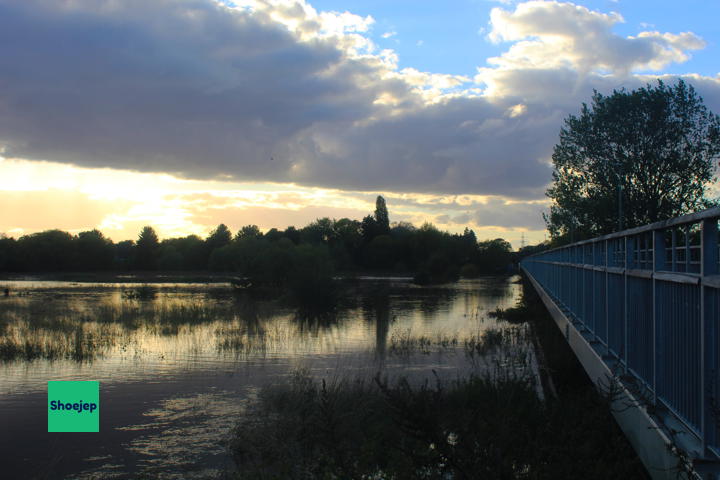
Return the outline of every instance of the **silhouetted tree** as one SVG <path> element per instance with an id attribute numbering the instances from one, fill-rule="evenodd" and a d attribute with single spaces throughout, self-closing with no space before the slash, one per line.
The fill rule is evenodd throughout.
<path id="1" fill-rule="evenodd" d="M 98 230 L 94 230 L 82 232 L 78 234 L 76 242 L 78 263 L 78 270 L 89 271 L 97 271 L 108 270 L 112 268 L 115 255 L 115 250 L 112 241 L 108 239 Z"/>
<path id="2" fill-rule="evenodd" d="M 392 269 L 397 261 L 396 252 L 396 243 L 390 235 L 378 235 L 364 248 L 364 263 L 366 267 L 387 270 Z"/>
<path id="3" fill-rule="evenodd" d="M 136 243 L 131 240 L 121 241 L 115 245 L 98 230 L 82 232 L 76 236 L 59 230 L 52 230 L 24 236 L 17 240 L 0 236 L 0 271 L 123 270 L 132 269 L 203 270 L 235 272 L 263 288 L 275 291 L 292 288 L 297 292 L 321 291 L 317 287 L 327 281 L 329 270 L 352 271 L 359 268 L 387 271 L 421 272 L 429 283 L 455 279 L 462 265 L 464 274 L 471 276 L 478 271 L 493 273 L 501 271 L 513 259 L 508 259 L 509 245 L 502 238 L 477 244 L 474 231 L 467 229 L 460 235 L 440 231 L 428 222 L 418 229 L 408 223 L 396 223 L 384 233 L 379 232 L 386 216 L 383 201 L 379 201 L 374 215 L 367 215 L 362 222 L 346 218 L 335 220 L 324 218 L 317 219 L 299 231 L 291 226 L 281 232 L 273 227 L 264 236 L 256 225 L 246 225 L 232 241 L 227 227 L 221 223 L 204 241 L 196 235 L 160 240 L 151 226 L 143 227 Z M 319 263 L 315 273 L 303 271 L 315 258 Z M 302 288 L 302 278 L 316 284 L 307 291 Z"/>
<path id="4" fill-rule="evenodd" d="M 18 253 L 25 271 L 61 271 L 78 270 L 76 252 L 73 236 L 67 232 L 55 229 L 32 234 L 21 237 L 18 241 Z"/>
<path id="5" fill-rule="evenodd" d="M 236 236 L 236 240 L 240 240 L 246 238 L 255 238 L 257 239 L 262 238 L 262 233 L 257 225 L 246 225 L 241 228 L 238 232 Z"/>
<path id="6" fill-rule="evenodd" d="M 301 236 L 299 231 L 293 226 L 288 226 L 284 232 L 283 231 L 283 236 L 287 238 L 292 241 L 295 245 L 299 245 Z"/>
<path id="7" fill-rule="evenodd" d="M 283 239 L 283 233 L 278 230 L 277 228 L 272 228 L 266 232 L 264 236 L 264 238 L 268 240 L 270 242 L 274 242 L 279 241 L 282 237 Z"/>
<path id="8" fill-rule="evenodd" d="M 196 235 L 190 235 L 185 237 L 166 239 L 161 242 L 161 246 L 160 259 L 165 255 L 169 256 L 164 261 L 168 264 L 173 264 L 177 259 L 173 251 L 180 255 L 181 259 L 181 265 L 178 269 L 189 270 L 201 270 L 207 268 L 209 255 L 208 244 Z M 171 246 L 172 249 L 166 248 Z"/>
<path id="9" fill-rule="evenodd" d="M 140 233 L 136 245 L 136 254 L 135 256 L 136 268 L 142 270 L 154 270 L 157 266 L 157 255 L 159 247 L 159 241 L 155 230 L 150 226 L 145 226 Z"/>
<path id="10" fill-rule="evenodd" d="M 502 273 L 512 262 L 512 247 L 510 243 L 503 239 L 500 238 L 492 240 L 478 242 L 478 263 L 481 270 L 486 273 Z"/>
<path id="11" fill-rule="evenodd" d="M 361 230 L 363 239 L 365 243 L 369 243 L 379 232 L 375 218 L 371 215 L 366 215 L 368 216 L 364 217 L 361 223 Z"/>
<path id="12" fill-rule="evenodd" d="M 135 242 L 132 240 L 119 241 L 115 246 L 115 252 L 114 265 L 117 270 L 129 270 L 135 266 Z"/>
<path id="13" fill-rule="evenodd" d="M 607 97 L 595 91 L 590 108 L 584 103 L 579 117 L 572 115 L 567 118 L 552 156 L 554 167 L 553 184 L 546 193 L 553 201 L 546 223 L 553 238 L 573 236 L 575 240 L 618 230 L 620 222 L 625 229 L 673 217 L 707 207 L 712 203 L 705 197 L 706 186 L 713 180 L 714 162 L 720 155 L 720 118 L 708 110 L 693 88 L 680 80 L 674 87 L 666 86 L 661 80 L 656 87 L 650 85 L 630 92 L 622 89 Z"/>
<path id="14" fill-rule="evenodd" d="M 389 217 L 387 208 L 385 200 L 382 196 L 378 196 L 376 200 L 376 206 L 374 214 L 374 218 L 376 222 L 377 232 L 381 235 L 389 233 L 390 229 Z"/>
<path id="15" fill-rule="evenodd" d="M 232 234 L 228 228 L 225 224 L 220 224 L 210 233 L 206 241 L 210 251 L 224 246 L 230 243 L 232 239 Z"/>
<path id="16" fill-rule="evenodd" d="M 363 240 L 360 221 L 342 218 L 334 222 L 333 229 L 335 235 L 336 241 L 331 247 L 331 254 L 337 267 L 343 269 L 349 269 L 359 263 L 360 251 Z"/>
<path id="17" fill-rule="evenodd" d="M 160 246 L 158 253 L 158 258 L 157 265 L 160 270 L 169 271 L 179 270 L 183 269 L 183 257 L 177 249 L 171 244 L 173 243 L 163 241 Z"/>
<path id="18" fill-rule="evenodd" d="M 315 220 L 301 230 L 301 241 L 307 243 L 322 243 L 329 244 L 335 239 L 335 235 L 333 222 L 330 218 L 324 217 Z"/>
<path id="19" fill-rule="evenodd" d="M 234 271 L 238 270 L 238 245 L 230 244 L 213 250 L 208 261 L 208 267 L 211 271 L 224 272 Z M 261 255 L 261 253 L 255 249 L 256 255 Z"/>
<path id="20" fill-rule="evenodd" d="M 23 270 L 19 260 L 17 241 L 13 238 L 7 237 L 3 234 L 0 234 L 0 271 L 18 271 Z"/>

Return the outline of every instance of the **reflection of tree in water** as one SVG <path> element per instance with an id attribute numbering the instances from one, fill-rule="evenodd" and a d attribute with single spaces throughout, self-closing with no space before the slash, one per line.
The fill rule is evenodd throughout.
<path id="1" fill-rule="evenodd" d="M 376 284 L 372 290 L 362 298 L 362 309 L 365 322 L 370 323 L 375 322 L 376 344 L 376 353 L 380 359 L 384 359 L 387 347 L 387 342 L 391 320 L 390 289 L 388 285 L 384 284 Z"/>
<path id="2" fill-rule="evenodd" d="M 436 313 L 442 308 L 448 308 L 456 297 L 458 292 L 454 289 L 434 288 L 424 288 L 419 292 L 414 292 L 419 301 L 419 308 L 424 320 L 429 321 L 433 320 Z"/>
<path id="3" fill-rule="evenodd" d="M 324 309 L 300 308 L 296 310 L 293 318 L 295 323 L 297 324 L 301 332 L 315 333 L 339 325 L 339 318 L 337 309 Z"/>
<path id="4" fill-rule="evenodd" d="M 478 284 L 478 288 L 482 290 L 484 296 L 489 297 L 505 297 L 510 295 L 511 285 L 510 278 L 490 277 Z"/>
<path id="5" fill-rule="evenodd" d="M 235 316 L 245 330 L 247 334 L 256 337 L 264 337 L 266 332 L 264 324 L 266 320 L 272 318 L 275 313 L 275 309 L 266 302 L 252 298 L 250 295 L 242 295 L 233 297 L 233 308 Z"/>

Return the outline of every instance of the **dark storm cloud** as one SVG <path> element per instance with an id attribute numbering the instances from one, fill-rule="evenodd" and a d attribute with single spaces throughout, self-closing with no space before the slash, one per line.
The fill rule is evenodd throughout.
<path id="1" fill-rule="evenodd" d="M 229 176 L 241 178 L 285 177 L 287 164 L 269 161 L 275 147 L 316 122 L 348 122 L 367 116 L 375 94 L 372 87 L 359 91 L 353 83 L 368 72 L 366 66 L 342 60 L 342 53 L 331 41 L 298 42 L 283 26 L 258 13 L 232 11 L 208 1 L 192 1 L 122 2 L 74 6 L 60 2 L 0 2 L 0 140 L 7 145 L 6 155 L 68 162 L 84 165 L 173 172 L 192 177 Z M 330 69 L 337 69 L 332 76 L 323 74 Z"/>
<path id="2" fill-rule="evenodd" d="M 573 19 L 583 16 L 610 45 L 615 41 L 610 29 L 614 19 L 553 2 L 529 2 L 533 10 L 495 15 L 497 37 L 527 46 L 526 37 L 538 39 L 521 55 L 512 47 L 489 68 L 480 70 L 475 81 L 486 87 L 484 96 L 428 97 L 429 85 L 416 85 L 418 76 L 399 73 L 391 60 L 361 50 L 366 23 L 345 27 L 354 18 L 337 19 L 341 34 L 325 35 L 334 18 L 317 16 L 306 4 L 288 2 L 278 5 L 260 2 L 252 9 L 231 9 L 210 0 L 46 0 L 0 0 L 0 145 L 6 157 L 50 160 L 84 166 L 167 172 L 186 177 L 268 181 L 357 190 L 477 194 L 532 199 L 541 198 L 550 178 L 549 158 L 563 118 L 589 99 L 593 87 L 606 91 L 614 86 L 643 84 L 639 78 L 627 74 L 627 65 L 652 64 L 647 52 L 654 50 L 660 63 L 683 58 L 683 48 L 698 48 L 696 37 L 646 36 L 643 42 L 667 49 L 619 52 L 594 60 L 584 42 L 559 64 L 543 61 L 558 57 L 551 43 L 543 43 L 548 16 L 536 14 L 542 9 L 553 8 Z M 565 29 L 568 41 L 582 35 L 567 22 L 552 25 L 552 33 Z M 718 81 L 706 78 L 702 84 L 705 95 L 717 100 Z M 597 65 L 612 69 L 614 61 L 622 72 L 613 76 L 591 72 Z M 642 59 L 615 58 L 642 53 Z M 517 59 L 537 56 L 528 64 Z"/>

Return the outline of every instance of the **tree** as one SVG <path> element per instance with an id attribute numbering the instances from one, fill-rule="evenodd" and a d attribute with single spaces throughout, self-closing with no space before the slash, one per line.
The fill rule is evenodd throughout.
<path id="1" fill-rule="evenodd" d="M 378 196 L 376 200 L 376 209 L 375 207 L 374 217 L 378 231 L 378 234 L 388 234 L 390 230 L 388 210 L 387 209 L 386 202 L 382 196 Z"/>
<path id="2" fill-rule="evenodd" d="M 553 184 L 546 193 L 553 201 L 546 223 L 553 239 L 576 240 L 674 217 L 711 206 L 712 202 L 705 197 L 707 185 L 713 180 L 713 163 L 720 154 L 720 118 L 706 108 L 692 86 L 681 80 L 671 87 L 659 80 L 656 87 L 649 85 L 634 91 L 616 90 L 609 97 L 594 91 L 591 108 L 583 103 L 580 115 L 567 117 L 552 155 L 554 167 Z"/>
<path id="3" fill-rule="evenodd" d="M 158 237 L 154 229 L 150 226 L 145 226 L 139 235 L 136 245 L 136 268 L 143 270 L 152 270 L 156 268 L 157 262 L 157 256 L 159 245 Z"/>
<path id="4" fill-rule="evenodd" d="M 215 248 L 220 248 L 230 243 L 232 239 L 232 233 L 225 224 L 220 224 L 210 233 L 206 241 L 206 243 L 211 253 Z"/>
<path id="5" fill-rule="evenodd" d="M 23 266 L 22 270 L 31 271 L 60 271 L 77 270 L 77 261 L 74 238 L 70 233 L 56 229 L 54 229 L 23 236 L 17 242 L 17 253 Z"/>
<path id="6" fill-rule="evenodd" d="M 20 265 L 17 252 L 18 246 L 17 247 L 18 242 L 13 238 L 5 236 L 4 234 L 0 234 L 0 271 L 14 271 L 20 269 Z"/>
<path id="7" fill-rule="evenodd" d="M 505 270 L 512 261 L 512 248 L 511 244 L 502 238 L 484 241 L 478 243 L 478 264 L 481 271 L 489 273 L 499 273 Z"/>
<path id="8" fill-rule="evenodd" d="M 241 228 L 236 235 L 236 240 L 251 238 L 258 239 L 262 238 L 262 233 L 257 225 L 246 225 Z"/>
<path id="9" fill-rule="evenodd" d="M 265 233 L 264 237 L 267 241 L 271 242 L 275 242 L 281 240 L 279 239 L 283 238 L 283 234 L 278 229 L 273 227 Z"/>
<path id="10" fill-rule="evenodd" d="M 284 232 L 283 231 L 283 236 L 287 238 L 293 242 L 296 245 L 300 243 L 300 231 L 299 231 L 293 226 L 288 226 Z"/>
<path id="11" fill-rule="evenodd" d="M 80 232 L 76 239 L 76 246 L 78 253 L 78 269 L 84 271 L 90 271 L 107 270 L 112 268 L 115 254 L 114 244 L 108 239 L 97 229 L 89 231 Z"/>
<path id="12" fill-rule="evenodd" d="M 183 268 L 183 257 L 179 251 L 169 242 L 163 242 L 159 250 L 157 265 L 162 271 L 179 270 Z"/>
<path id="13" fill-rule="evenodd" d="M 361 231 L 363 239 L 365 243 L 369 243 L 375 236 L 379 234 L 376 220 L 372 215 L 368 215 L 363 218 L 361 225 Z"/>
<path id="14" fill-rule="evenodd" d="M 162 270 L 169 269 L 200 270 L 207 268 L 207 264 L 210 253 L 208 243 L 195 235 L 190 235 L 185 237 L 166 239 L 161 242 L 159 256 L 159 266 Z M 177 265 L 178 256 L 174 254 L 177 253 L 182 261 L 179 267 Z"/>
<path id="15" fill-rule="evenodd" d="M 132 240 L 119 241 L 115 246 L 115 252 L 114 267 L 119 270 L 130 270 L 135 264 L 135 242 Z"/>
<path id="16" fill-rule="evenodd" d="M 304 243 L 323 243 L 328 244 L 332 242 L 335 236 L 334 228 L 334 222 L 329 218 L 325 217 L 323 218 L 319 218 L 309 224 L 301 230 L 301 241 Z"/>

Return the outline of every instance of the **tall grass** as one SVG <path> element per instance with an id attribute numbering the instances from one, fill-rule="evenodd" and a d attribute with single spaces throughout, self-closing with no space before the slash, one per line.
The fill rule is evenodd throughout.
<path id="1" fill-rule="evenodd" d="M 132 342 L 133 333 L 142 329 L 143 334 L 167 336 L 176 335 L 182 330 L 192 326 L 223 320 L 230 321 L 237 318 L 238 309 L 231 304 L 210 304 L 199 302 L 190 303 L 157 301 L 150 302 L 132 301 L 113 302 L 106 301 L 95 304 L 86 301 L 74 303 L 72 302 L 19 298 L 0 302 L 0 361 L 47 359 L 70 359 L 78 361 L 88 361 L 102 356 L 115 347 L 121 347 Z"/>
<path id="2" fill-rule="evenodd" d="M 439 378 L 414 385 L 402 378 L 392 381 L 378 376 L 371 380 L 343 377 L 330 380 L 316 380 L 305 371 L 297 371 L 289 383 L 266 388 L 234 430 L 230 451 L 237 466 L 236 479 L 467 479 L 642 478 L 642 467 L 632 459 L 632 452 L 618 451 L 606 422 L 611 422 L 608 412 L 590 402 L 584 404 L 544 403 L 538 398 L 532 383 L 509 372 L 494 378 L 474 373 L 448 381 Z"/>
<path id="3" fill-rule="evenodd" d="M 428 354 L 438 351 L 446 351 L 453 350 L 460 345 L 460 340 L 458 335 L 445 335 L 439 334 L 434 337 L 424 335 L 414 336 L 411 330 L 407 330 L 400 332 L 393 332 L 390 337 L 388 348 L 390 354 L 406 356 L 417 353 Z"/>

